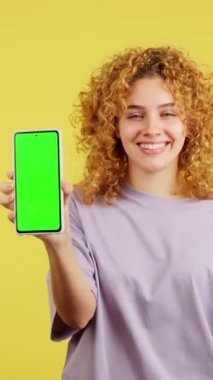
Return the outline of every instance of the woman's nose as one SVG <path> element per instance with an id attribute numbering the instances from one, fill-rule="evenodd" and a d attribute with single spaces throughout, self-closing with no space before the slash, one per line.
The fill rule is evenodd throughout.
<path id="1" fill-rule="evenodd" d="M 147 118 L 147 120 L 145 124 L 144 132 L 145 136 L 146 134 L 150 135 L 154 135 L 162 133 L 161 132 L 161 128 L 160 124 L 158 120 L 155 119 L 157 118 Z"/>

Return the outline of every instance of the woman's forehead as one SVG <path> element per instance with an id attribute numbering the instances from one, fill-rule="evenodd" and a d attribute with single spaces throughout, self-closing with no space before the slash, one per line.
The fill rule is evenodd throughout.
<path id="1" fill-rule="evenodd" d="M 143 78 L 145 79 L 140 79 L 135 82 L 130 89 L 130 93 L 127 98 L 127 105 L 133 105 L 137 104 L 145 108 L 150 107 L 160 107 L 165 104 L 170 105 L 170 106 L 174 103 L 174 99 L 172 94 L 166 85 L 164 81 L 160 78 Z"/>

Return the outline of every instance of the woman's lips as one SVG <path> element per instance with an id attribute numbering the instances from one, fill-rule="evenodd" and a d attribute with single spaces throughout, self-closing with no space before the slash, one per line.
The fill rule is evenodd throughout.
<path id="1" fill-rule="evenodd" d="M 168 148 L 168 147 L 170 144 L 170 142 L 165 142 L 164 144 L 160 143 L 162 144 L 159 144 L 163 146 L 155 148 L 154 149 L 154 145 L 156 145 L 159 143 L 153 144 L 149 144 L 147 145 L 152 145 L 153 147 L 151 148 L 149 148 L 142 145 L 144 144 L 138 144 L 140 151 L 145 154 L 150 155 L 154 155 L 159 154 L 165 152 Z"/>

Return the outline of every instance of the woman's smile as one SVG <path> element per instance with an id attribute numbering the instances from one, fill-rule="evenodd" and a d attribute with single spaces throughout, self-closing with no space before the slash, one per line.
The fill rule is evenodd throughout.
<path id="1" fill-rule="evenodd" d="M 157 143 L 140 143 L 136 144 L 138 145 L 141 152 L 147 155 L 154 155 L 162 153 L 170 149 L 170 142 L 161 142 Z"/>

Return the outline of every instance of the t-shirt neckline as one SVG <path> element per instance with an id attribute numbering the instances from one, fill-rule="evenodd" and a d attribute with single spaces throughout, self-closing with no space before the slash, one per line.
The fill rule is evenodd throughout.
<path id="1" fill-rule="evenodd" d="M 180 206 L 193 203 L 197 200 L 190 198 L 168 198 L 159 196 L 149 193 L 143 191 L 138 189 L 133 186 L 126 180 L 125 179 L 123 186 L 123 191 L 128 195 L 140 202 L 144 205 L 148 207 L 168 208 L 172 208 L 177 206 L 179 205 Z"/>

